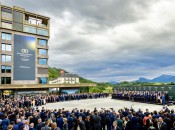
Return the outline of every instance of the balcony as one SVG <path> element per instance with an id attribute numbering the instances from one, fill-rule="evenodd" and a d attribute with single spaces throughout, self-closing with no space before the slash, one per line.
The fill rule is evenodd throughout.
<path id="1" fill-rule="evenodd" d="M 38 24 L 39 27 L 48 28 L 48 25 L 43 24 L 39 23 Z"/>

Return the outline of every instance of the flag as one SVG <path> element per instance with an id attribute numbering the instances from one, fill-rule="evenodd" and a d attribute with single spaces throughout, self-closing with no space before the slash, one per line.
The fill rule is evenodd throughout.
<path id="1" fill-rule="evenodd" d="M 62 70 L 61 69 L 60 74 L 64 74 L 64 70 Z"/>

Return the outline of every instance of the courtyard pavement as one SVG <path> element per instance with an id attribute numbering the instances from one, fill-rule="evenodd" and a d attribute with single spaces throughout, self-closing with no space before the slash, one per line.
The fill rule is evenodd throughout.
<path id="1" fill-rule="evenodd" d="M 131 108 L 131 106 L 136 110 L 138 110 L 140 107 L 144 112 L 147 108 L 151 111 L 158 110 L 158 111 L 162 109 L 163 107 L 162 105 L 158 105 L 150 104 L 135 102 L 125 101 L 121 100 L 111 99 L 111 97 L 107 97 L 109 98 L 92 99 L 90 99 L 75 101 L 69 101 L 53 103 L 46 103 L 48 104 L 41 106 L 44 107 L 46 109 L 60 109 L 65 108 L 65 110 L 71 110 L 75 108 L 82 109 L 92 110 L 96 107 L 99 111 L 102 108 L 108 109 L 113 108 L 114 110 L 118 110 L 125 107 L 127 108 Z M 175 109 L 175 105 L 167 107 L 170 109 Z"/>

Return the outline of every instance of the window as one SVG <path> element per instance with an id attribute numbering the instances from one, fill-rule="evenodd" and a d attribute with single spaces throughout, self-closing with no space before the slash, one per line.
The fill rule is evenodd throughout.
<path id="1" fill-rule="evenodd" d="M 1 55 L 1 61 L 4 62 L 11 62 L 11 55 Z"/>
<path id="2" fill-rule="evenodd" d="M 47 44 L 47 40 L 41 39 L 39 39 L 39 45 L 46 46 Z"/>
<path id="3" fill-rule="evenodd" d="M 43 29 L 39 28 L 37 30 L 37 34 L 41 35 L 48 36 L 48 30 Z"/>
<path id="4" fill-rule="evenodd" d="M 31 17 L 30 16 L 28 20 L 30 24 L 32 24 L 36 25 L 36 18 Z"/>
<path id="5" fill-rule="evenodd" d="M 11 84 L 11 77 L 1 77 L 1 84 Z"/>
<path id="6" fill-rule="evenodd" d="M 39 64 L 42 65 L 47 65 L 47 59 L 43 58 L 42 58 L 40 59 L 39 60 Z"/>
<path id="7" fill-rule="evenodd" d="M 39 55 L 47 55 L 47 50 L 45 49 L 39 49 Z"/>
<path id="8" fill-rule="evenodd" d="M 1 73 L 11 73 L 11 66 L 1 66 Z"/>
<path id="9" fill-rule="evenodd" d="M 12 13 L 8 12 L 2 11 L 2 17 L 5 18 L 12 19 Z"/>
<path id="10" fill-rule="evenodd" d="M 5 22 L 1 22 L 2 27 L 5 28 L 12 29 L 12 23 Z"/>
<path id="11" fill-rule="evenodd" d="M 7 33 L 2 33 L 1 36 L 2 39 L 5 40 L 11 40 L 12 38 L 11 34 Z"/>
<path id="12" fill-rule="evenodd" d="M 36 27 L 28 26 L 24 26 L 24 32 L 27 32 L 36 34 Z"/>
<path id="13" fill-rule="evenodd" d="M 10 44 L 6 44 L 2 43 L 1 46 L 1 50 L 4 51 L 11 51 L 11 45 Z"/>
<path id="14" fill-rule="evenodd" d="M 45 77 L 40 77 L 39 80 L 39 84 L 47 84 L 47 78 Z"/>

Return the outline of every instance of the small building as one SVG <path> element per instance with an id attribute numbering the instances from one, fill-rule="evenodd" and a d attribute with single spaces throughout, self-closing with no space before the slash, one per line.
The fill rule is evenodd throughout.
<path id="1" fill-rule="evenodd" d="M 79 80 L 79 76 L 77 74 L 63 73 L 65 74 L 61 74 L 61 76 L 57 78 L 50 81 L 49 80 L 49 84 L 80 84 Z"/>

